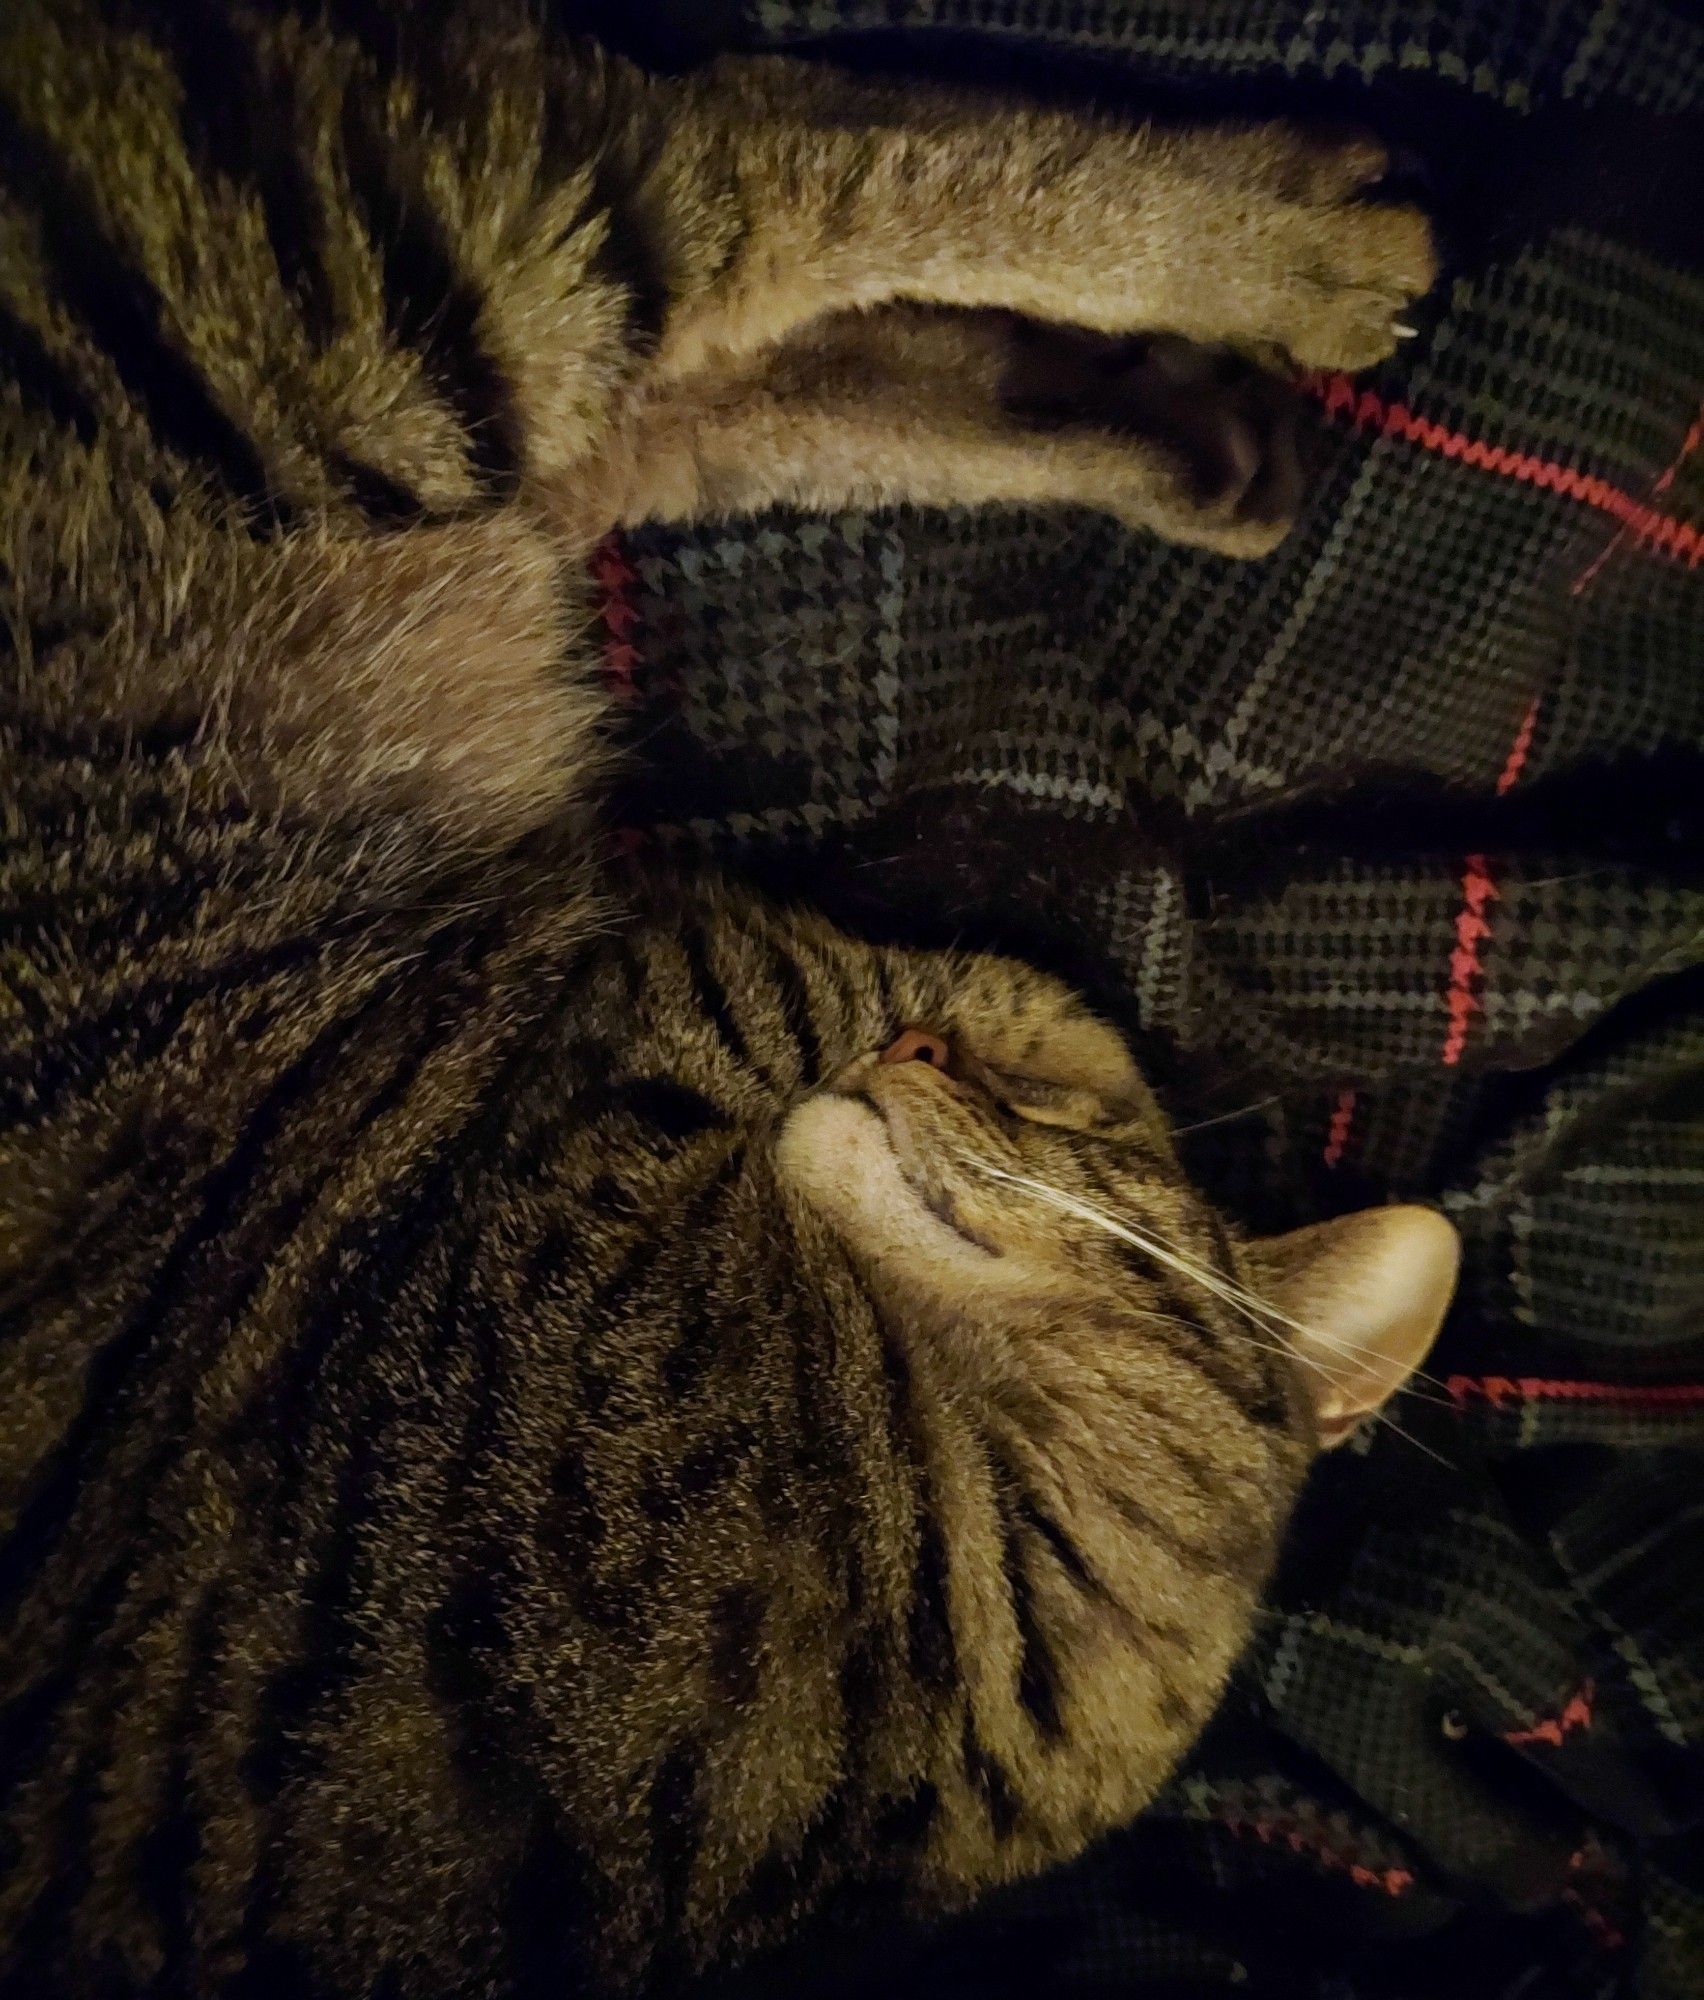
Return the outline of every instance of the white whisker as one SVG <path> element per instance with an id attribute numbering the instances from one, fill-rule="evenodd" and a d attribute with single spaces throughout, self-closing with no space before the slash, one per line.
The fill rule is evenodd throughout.
<path id="1" fill-rule="evenodd" d="M 1173 1125 L 1170 1129 L 1173 1138 L 1192 1134 L 1249 1116 L 1281 1101 L 1276 1093 L 1265 1098 L 1239 1108 L 1195 1121 L 1185 1125 Z"/>
<path id="2" fill-rule="evenodd" d="M 1239 1313 L 1262 1331 L 1271 1334 L 1275 1323 L 1302 1334 L 1312 1333 L 1309 1327 L 1234 1282 L 1200 1264 L 1148 1232 L 1106 1213 L 1094 1204 L 1025 1175 L 1014 1173 L 966 1155 L 966 1162 L 992 1179 L 1023 1189 L 1042 1202 L 1089 1223 L 1145 1252 L 1161 1265 L 1192 1282 Z M 1326 1380 L 1340 1385 L 1350 1379 L 1353 1371 L 1340 1375 L 1315 1354 L 1300 1355 L 1283 1342 L 1271 1342 L 1269 1348 Z M 1369 1413 L 1417 1449 L 1441 1463 L 1448 1462 L 1406 1430 L 1382 1408 Z M 1370 1350 L 1359 1343 L 1341 1343 L 1351 1353 Z M 1444 1397 L 1429 1397 L 1424 1399 L 1443 1402 Z"/>
<path id="3" fill-rule="evenodd" d="M 973 1161 L 980 1171 L 1023 1187 L 1037 1197 L 1089 1221 L 1155 1256 L 1157 1260 L 1247 1313 L 1257 1314 L 1263 1322 L 1280 1324 L 1302 1334 L 1312 1334 L 1314 1330 L 1233 1281 L 1203 1265 L 1134 1224 L 1111 1216 L 1096 1206 L 1039 1182 Z M 1447 1386 L 1440 1378 L 1417 1369 L 1409 1377 L 1411 1383 L 1428 1383 L 1443 1393 L 1419 1398 L 1454 1407 L 1454 1399 L 1447 1395 Z M 1371 1344 L 1337 1338 L 1333 1343 L 1351 1354 L 1378 1352 Z"/>

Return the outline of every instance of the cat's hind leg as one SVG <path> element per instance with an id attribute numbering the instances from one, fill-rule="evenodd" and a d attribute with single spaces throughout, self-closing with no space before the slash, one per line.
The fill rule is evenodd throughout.
<path id="1" fill-rule="evenodd" d="M 819 511 L 907 502 L 941 506 L 1017 503 L 1089 506 L 1170 538 L 1239 557 L 1271 549 L 1289 527 L 1303 489 L 1299 405 L 1287 384 L 1228 353 L 1165 336 L 1122 339 L 1028 321 L 1007 313 L 895 307 L 830 317 L 752 362 L 710 370 L 651 396 L 622 427 L 598 476 L 575 482 L 576 495 L 596 494 L 623 523 L 747 514 L 781 502 Z"/>

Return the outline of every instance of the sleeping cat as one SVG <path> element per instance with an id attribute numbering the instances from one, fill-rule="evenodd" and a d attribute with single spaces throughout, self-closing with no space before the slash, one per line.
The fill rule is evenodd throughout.
<path id="1" fill-rule="evenodd" d="M 1354 368 L 1387 351 L 1393 316 L 1433 275 L 1424 219 L 1371 198 L 1379 148 L 1275 127 L 1161 131 L 758 60 L 652 81 L 505 8 L 9 0 L 0 28 L 0 1982 L 6 1994 L 480 1995 L 666 1984 L 775 1939 L 848 1890 L 935 1910 L 1062 1858 L 1140 1809 L 1200 1729 L 1226 1681 L 1308 1459 L 1392 1393 L 1426 1349 L 1454 1283 L 1455 1239 L 1439 1217 L 1391 1208 L 1266 1242 L 1241 1241 L 1183 1178 L 1163 1119 L 1121 1039 L 1057 983 L 1012 962 L 875 949 L 727 884 L 616 886 L 598 867 L 599 728 L 581 575 L 614 523 L 792 503 L 1071 499 L 1233 555 L 1270 547 L 1298 492 L 1285 393 L 1252 359 Z"/>

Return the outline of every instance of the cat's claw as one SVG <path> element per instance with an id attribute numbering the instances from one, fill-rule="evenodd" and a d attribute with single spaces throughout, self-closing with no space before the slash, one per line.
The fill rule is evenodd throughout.
<path id="1" fill-rule="evenodd" d="M 1377 198 L 1375 190 L 1388 171 L 1388 153 L 1380 141 L 1364 135 L 1326 136 L 1295 126 L 1276 124 L 1216 135 L 1189 159 L 1209 224 L 1196 223 L 1194 245 L 1204 310 L 1197 338 L 1275 341 L 1304 369 L 1357 370 L 1386 358 L 1405 334 L 1404 310 L 1436 281 L 1438 265 L 1432 225 L 1419 207 Z"/>

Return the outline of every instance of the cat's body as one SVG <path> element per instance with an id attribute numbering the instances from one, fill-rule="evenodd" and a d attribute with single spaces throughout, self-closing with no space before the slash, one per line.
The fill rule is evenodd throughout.
<path id="1" fill-rule="evenodd" d="M 1391 306 L 1428 277 L 1423 224 L 1353 201 L 1375 157 L 1271 134 L 1135 138 L 1118 127 L 857 87 L 771 64 L 659 85 L 498 17 L 370 42 L 273 12 L 19 5 L 0 33 L 0 1855 L 0 1991 L 483 1994 L 678 1975 L 778 1934 L 844 1882 L 941 1905 L 1070 1852 L 1141 1807 L 1218 1698 L 1312 1445 L 1390 1380 L 1331 1405 L 1226 1290 L 1330 1300 L 1312 1247 L 1238 1248 L 1187 1184 L 1119 1041 L 1050 981 L 1002 963 L 881 952 L 713 885 L 623 908 L 595 875 L 596 703 L 578 672 L 583 557 L 613 521 L 775 499 L 1078 497 L 1235 550 L 1266 546 L 1294 493 L 1264 385 L 1178 396 L 1173 363 L 1111 365 L 1050 408 L 1041 312 L 1106 335 L 1149 325 L 1351 365 L 1380 351 Z M 1124 1216 L 1208 1281 L 1103 1231 L 1089 1210 Z"/>

